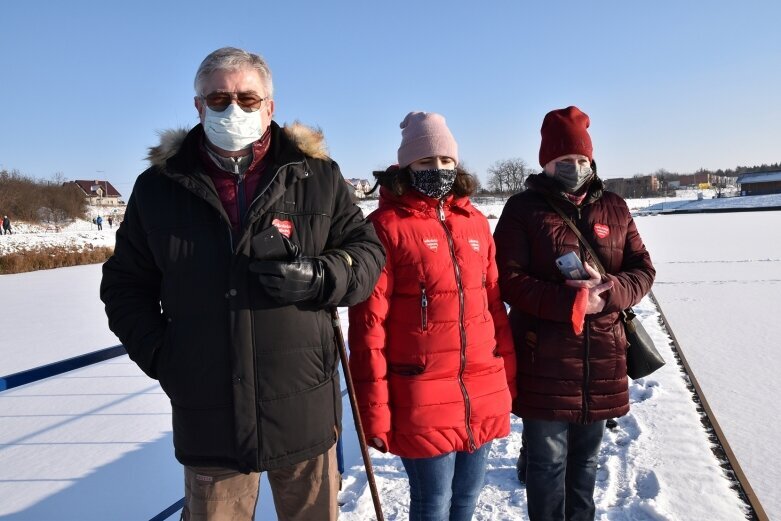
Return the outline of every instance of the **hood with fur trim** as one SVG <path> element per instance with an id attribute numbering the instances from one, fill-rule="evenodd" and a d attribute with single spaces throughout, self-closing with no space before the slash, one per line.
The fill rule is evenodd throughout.
<path id="1" fill-rule="evenodd" d="M 328 152 L 322 129 L 310 127 L 295 120 L 292 124 L 285 126 L 281 129 L 289 140 L 295 144 L 304 155 L 317 159 L 329 159 Z M 146 158 L 152 166 L 164 166 L 166 161 L 175 155 L 181 147 L 190 130 L 185 128 L 177 128 L 159 132 L 160 141 L 158 145 L 149 147 L 149 152 Z"/>

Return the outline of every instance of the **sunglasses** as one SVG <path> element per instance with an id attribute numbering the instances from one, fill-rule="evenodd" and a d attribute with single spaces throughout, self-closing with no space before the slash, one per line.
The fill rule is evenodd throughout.
<path id="1" fill-rule="evenodd" d="M 216 112 L 221 112 L 228 108 L 231 103 L 235 99 L 240 108 L 246 112 L 253 112 L 259 110 L 264 99 L 252 92 L 241 92 L 237 93 L 223 92 L 214 92 L 201 97 L 210 109 Z"/>

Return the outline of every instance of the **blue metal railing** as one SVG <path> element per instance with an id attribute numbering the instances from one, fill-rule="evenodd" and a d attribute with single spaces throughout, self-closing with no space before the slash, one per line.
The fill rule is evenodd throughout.
<path id="1" fill-rule="evenodd" d="M 0 392 L 77 369 L 113 358 L 127 354 L 123 344 L 111 347 L 42 366 L 5 376 L 0 377 Z"/>
<path id="2" fill-rule="evenodd" d="M 167 508 L 157 515 L 150 519 L 150 521 L 163 521 L 169 517 L 183 508 L 185 499 L 184 497 L 179 500 Z"/>
<path id="3" fill-rule="evenodd" d="M 127 354 L 124 345 L 118 345 L 31 369 L 0 377 L 0 392 L 55 376 Z M 184 507 L 184 497 L 183 497 L 149 520 L 152 521 L 163 521 Z M 344 467 L 342 447 L 342 438 L 337 439 L 337 457 L 340 474 L 344 472 Z M 342 398 L 348 394 L 345 388 L 341 393 Z"/>

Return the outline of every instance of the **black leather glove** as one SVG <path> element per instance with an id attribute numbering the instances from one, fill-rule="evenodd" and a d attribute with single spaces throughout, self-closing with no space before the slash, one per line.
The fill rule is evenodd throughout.
<path id="1" fill-rule="evenodd" d="M 260 283 L 267 295 L 281 304 L 292 304 L 314 300 L 321 295 L 324 281 L 324 269 L 322 261 L 315 257 L 300 257 L 291 261 L 278 261 L 260 260 L 251 262 L 248 269 L 258 275 Z"/>

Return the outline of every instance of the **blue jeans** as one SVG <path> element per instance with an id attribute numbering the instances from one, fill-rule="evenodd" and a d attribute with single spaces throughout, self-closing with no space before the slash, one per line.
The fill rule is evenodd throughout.
<path id="1" fill-rule="evenodd" d="M 474 452 L 453 452 L 429 458 L 401 458 L 409 479 L 410 489 L 410 521 L 467 521 L 471 520 L 484 480 L 487 460 L 492 442 L 490 440 Z"/>
<path id="2" fill-rule="evenodd" d="M 523 423 L 528 447 L 528 459 L 526 475 L 527 504 L 530 521 L 593 521 L 595 516 L 594 492 L 599 451 L 605 425 L 605 420 L 583 425 L 565 422 L 524 419 Z"/>

